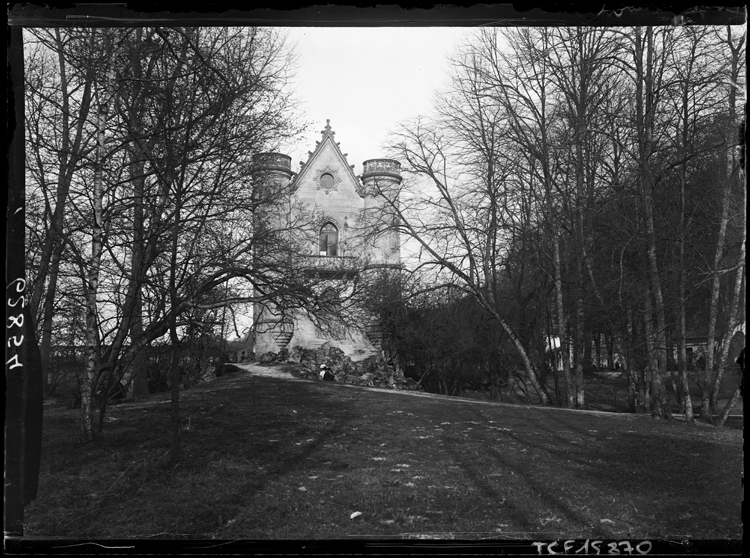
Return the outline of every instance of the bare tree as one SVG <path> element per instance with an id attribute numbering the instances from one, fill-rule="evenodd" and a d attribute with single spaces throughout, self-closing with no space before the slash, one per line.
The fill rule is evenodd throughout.
<path id="1" fill-rule="evenodd" d="M 105 132 L 109 110 L 115 90 L 114 71 L 114 55 L 116 47 L 109 33 L 105 33 L 103 46 L 109 57 L 102 73 L 104 79 L 96 83 L 96 101 L 97 105 L 96 128 L 97 147 L 95 153 L 92 201 L 93 205 L 91 228 L 91 255 L 88 265 L 88 274 L 86 288 L 86 360 L 81 387 L 81 439 L 90 442 L 94 436 L 92 417 L 92 388 L 98 365 L 99 347 L 98 328 L 99 309 L 97 299 L 100 277 L 101 259 L 103 248 L 103 168 L 105 164 Z M 95 44 L 95 30 L 91 30 L 90 46 L 93 51 Z"/>
<path id="2" fill-rule="evenodd" d="M 447 92 L 434 120 L 419 119 L 401 129 L 393 146 L 394 156 L 406 164 L 405 172 L 414 178 L 410 190 L 381 191 L 398 219 L 399 231 L 420 246 L 420 267 L 433 269 L 447 282 L 452 283 L 475 299 L 497 322 L 513 344 L 529 380 L 544 405 L 550 401 L 524 345 L 503 314 L 501 302 L 497 298 L 498 277 L 507 256 L 507 243 L 512 227 L 512 199 L 509 159 L 502 153 L 518 156 L 505 137 L 507 131 L 503 123 L 506 107 L 487 94 L 486 65 L 480 54 L 469 49 L 455 60 L 451 91 Z"/>
<path id="3" fill-rule="evenodd" d="M 190 310 L 269 300 L 284 308 L 308 306 L 311 299 L 310 280 L 296 272 L 294 256 L 299 250 L 289 233 L 298 223 L 285 223 L 286 229 L 256 227 L 255 216 L 290 192 L 269 189 L 258 196 L 252 176 L 252 154 L 275 149 L 278 143 L 299 130 L 289 118 L 290 97 L 286 89 L 290 59 L 282 38 L 276 30 L 238 29 L 172 29 L 147 28 L 136 30 L 92 32 L 89 41 L 108 41 L 113 48 L 99 49 L 109 56 L 94 68 L 91 96 L 99 99 L 96 122 L 87 124 L 98 140 L 94 158 L 83 158 L 71 176 L 81 184 L 63 210 L 70 233 L 63 238 L 73 268 L 86 286 L 70 295 L 88 303 L 87 367 L 83 376 L 83 438 L 93 436 L 90 410 L 94 393 L 101 399 L 99 423 L 101 429 L 107 397 L 148 343 L 170 333 L 177 353 Z M 62 45 L 62 55 L 70 66 L 86 60 L 70 45 Z M 179 390 L 178 373 L 172 387 Z M 88 255 L 83 244 L 92 243 Z"/>
<path id="4" fill-rule="evenodd" d="M 560 188 L 558 144 L 556 140 L 561 122 L 561 115 L 552 82 L 553 74 L 545 54 L 552 45 L 552 38 L 550 29 L 515 29 L 500 36 L 497 30 L 486 30 L 481 33 L 477 50 L 485 62 L 484 67 L 485 93 L 503 108 L 513 138 L 529 156 L 532 179 L 541 189 L 537 195 L 540 201 L 538 208 L 552 245 L 552 260 L 555 308 L 557 332 L 563 356 L 562 363 L 567 393 L 567 405 L 574 408 L 576 399 L 575 381 L 570 370 L 568 323 L 564 297 L 561 246 L 563 231 L 560 212 L 564 196 L 558 196 Z M 501 36 L 509 43 L 509 52 L 500 47 Z"/>
<path id="5" fill-rule="evenodd" d="M 746 187 L 739 178 L 744 178 L 744 169 L 740 167 L 737 145 L 741 138 L 735 139 L 738 128 L 736 105 L 745 57 L 745 33 L 737 38 L 733 37 L 731 26 L 727 26 L 725 36 L 721 37 L 722 43 L 728 48 L 729 68 L 726 83 L 727 92 L 726 101 L 727 118 L 724 136 L 726 143 L 724 151 L 726 163 L 721 165 L 722 181 L 721 213 L 712 270 L 705 371 L 703 381 L 703 393 L 701 405 L 701 416 L 711 423 L 716 410 L 719 390 L 723 371 L 725 367 L 734 326 L 738 320 L 741 289 L 745 267 L 746 203 Z M 737 200 L 741 209 L 739 213 L 740 228 L 743 232 L 742 243 L 736 266 L 736 276 L 727 321 L 727 326 L 717 362 L 715 347 L 719 314 L 719 299 L 725 251 L 725 245 L 730 217 L 730 206 L 739 206 L 731 200 L 732 191 L 739 187 L 744 196 Z"/>
<path id="6" fill-rule="evenodd" d="M 693 405 L 689 394 L 688 363 L 686 342 L 687 328 L 688 270 L 688 255 L 686 251 L 691 220 L 695 210 L 688 210 L 688 184 L 691 162 L 707 149 L 704 142 L 698 140 L 696 133 L 709 127 L 716 108 L 716 89 L 719 85 L 718 69 L 711 59 L 717 45 L 710 38 L 708 28 L 683 27 L 676 38 L 676 44 L 671 53 L 673 77 L 671 94 L 667 98 L 667 102 L 671 102 L 676 117 L 674 121 L 674 134 L 668 134 L 667 139 L 674 137 L 675 166 L 678 174 L 679 196 L 678 250 L 675 265 L 678 274 L 677 301 L 677 363 L 681 381 L 676 387 L 679 407 L 684 413 L 688 422 L 693 421 Z"/>
<path id="7" fill-rule="evenodd" d="M 40 232 L 38 257 L 31 263 L 36 269 L 31 296 L 31 308 L 36 322 L 40 327 L 40 348 L 44 369 L 49 371 L 54 316 L 61 262 L 68 232 L 65 225 L 65 210 L 74 176 L 93 149 L 88 121 L 92 102 L 92 89 L 98 63 L 91 49 L 79 46 L 80 42 L 88 42 L 80 29 L 29 29 L 27 39 L 27 57 L 26 80 L 28 168 L 38 188 L 27 192 L 31 202 L 38 196 L 43 200 L 43 216 L 48 225 L 29 232 Z M 72 55 L 76 58 L 74 64 L 69 60 Z"/>

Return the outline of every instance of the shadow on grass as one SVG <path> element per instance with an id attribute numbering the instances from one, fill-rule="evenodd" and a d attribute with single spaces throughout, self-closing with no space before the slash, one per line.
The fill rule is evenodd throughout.
<path id="1" fill-rule="evenodd" d="M 295 383 L 293 390 L 281 379 L 246 377 L 234 380 L 235 388 L 226 390 L 221 383 L 187 390 L 181 394 L 181 460 L 177 467 L 171 468 L 168 460 L 171 435 L 169 402 L 161 394 L 149 400 L 111 409 L 103 437 L 93 443 L 82 445 L 73 438 L 76 432 L 69 409 L 55 414 L 54 422 L 46 419 L 44 468 L 41 479 L 40 500 L 52 508 L 50 514 L 32 504 L 27 534 L 105 538 L 112 532 L 150 538 L 201 538 L 211 536 L 221 524 L 241 509 L 246 509 L 259 493 L 283 484 L 282 479 L 317 462 L 331 461 L 331 468 L 348 467 L 344 459 L 326 457 L 324 446 L 341 435 L 356 416 L 355 404 L 343 400 L 320 411 L 321 386 L 305 382 Z"/>
<path id="2" fill-rule="evenodd" d="M 485 405 L 443 398 L 414 397 L 314 381 L 294 381 L 240 375 L 183 392 L 183 458 L 176 470 L 168 467 L 170 427 L 168 396 L 162 394 L 113 409 L 104 439 L 90 446 L 66 448 L 64 442 L 78 430 L 67 409 L 45 418 L 45 463 L 39 501 L 30 506 L 28 534 L 42 536 L 177 538 L 239 537 L 256 539 L 397 536 L 415 533 L 476 538 L 608 538 L 682 534 L 737 538 L 742 524 L 732 521 L 742 495 L 734 484 L 742 466 L 741 440 L 736 433 L 633 416 L 588 414 L 523 406 Z"/>
<path id="3" fill-rule="evenodd" d="M 562 535 L 583 538 L 614 538 L 612 531 L 602 526 L 593 524 L 590 517 L 579 512 L 579 508 L 564 494 L 575 487 L 565 487 L 555 495 L 550 482 L 556 473 L 552 471 L 540 471 L 523 459 L 519 460 L 519 455 L 530 448 L 563 459 L 568 455 L 564 450 L 555 450 L 555 444 L 543 444 L 528 440 L 527 436 L 519 436 L 501 431 L 500 437 L 506 436 L 518 442 L 510 459 L 493 447 L 484 446 L 484 458 L 481 463 L 468 454 L 456 451 L 455 447 L 461 447 L 461 441 L 448 436 L 444 437 L 445 447 L 454 462 L 458 464 L 466 476 L 484 497 L 491 500 L 520 527 L 524 530 L 524 535 L 545 539 L 553 539 Z M 487 480 L 488 467 L 497 475 L 502 474 L 503 490 L 495 489 Z M 539 424 L 529 423 L 527 428 L 536 428 Z M 539 479 L 540 473 L 547 474 L 548 478 Z M 547 524 L 559 528 L 555 530 L 547 528 Z M 565 478 L 565 485 L 571 480 Z"/>
<path id="4" fill-rule="evenodd" d="M 228 411 L 226 416 L 200 439 L 189 440 L 185 448 L 197 459 L 196 470 L 203 470 L 208 466 L 200 460 L 213 461 L 219 477 L 218 482 L 225 485 L 222 490 L 216 490 L 217 497 L 206 503 L 209 512 L 203 527 L 194 527 L 209 532 L 215 526 L 217 516 L 232 517 L 241 509 L 257 517 L 245 519 L 262 525 L 267 519 L 265 509 L 254 509 L 252 504 L 257 495 L 264 492 L 277 492 L 285 487 L 287 478 L 296 473 L 328 464 L 331 471 L 346 470 L 350 465 L 344 460 L 326 455 L 326 445 L 340 438 L 356 415 L 354 405 L 341 400 L 323 412 L 319 410 L 320 402 L 312 400 L 326 397 L 317 384 L 304 382 L 295 383 L 294 389 L 289 389 L 284 380 L 268 378 L 252 378 L 250 383 L 260 388 L 251 402 L 237 399 L 236 394 L 227 393 L 226 397 L 234 402 L 234 407 Z M 235 431 L 231 445 L 221 444 L 227 436 L 212 436 L 217 429 Z M 277 505 L 289 496 L 279 494 Z M 248 467 L 237 467 L 237 463 L 247 463 Z M 284 394 L 275 398 L 274 393 Z"/>
<path id="5" fill-rule="evenodd" d="M 496 429 L 493 442 L 485 445 L 483 459 L 479 462 L 471 456 L 450 450 L 458 440 L 446 440 L 446 447 L 474 485 L 487 497 L 504 504 L 512 516 L 528 528 L 539 527 L 533 520 L 547 514 L 563 516 L 559 531 L 543 533 L 552 537 L 576 533 L 578 537 L 611 538 L 630 536 L 634 530 L 642 536 L 688 536 L 697 523 L 717 538 L 739 537 L 741 530 L 742 452 L 726 453 L 724 433 L 711 428 L 630 416 L 622 420 L 550 410 L 527 409 L 504 428 Z M 488 469 L 501 471 L 506 482 L 513 484 L 512 488 L 501 493 L 484 479 Z M 475 416 L 485 419 L 482 411 L 474 411 Z"/>

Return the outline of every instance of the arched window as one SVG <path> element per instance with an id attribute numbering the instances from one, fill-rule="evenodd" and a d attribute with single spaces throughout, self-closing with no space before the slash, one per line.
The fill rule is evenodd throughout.
<path id="1" fill-rule="evenodd" d="M 320 231 L 319 252 L 319 256 L 337 256 L 338 236 L 338 229 L 331 223 L 329 222 L 324 224 Z"/>

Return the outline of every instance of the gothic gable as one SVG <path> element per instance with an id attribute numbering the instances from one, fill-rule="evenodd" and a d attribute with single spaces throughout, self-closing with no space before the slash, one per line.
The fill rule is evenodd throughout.
<path id="1" fill-rule="evenodd" d="M 324 203 L 326 198 L 352 198 L 359 195 L 360 186 L 358 180 L 335 139 L 335 133 L 330 126 L 330 120 L 327 120 L 327 125 L 321 133 L 323 138 L 317 144 L 315 151 L 309 153 L 309 158 L 295 179 L 295 187 L 298 197 L 310 199 L 315 198 Z"/>

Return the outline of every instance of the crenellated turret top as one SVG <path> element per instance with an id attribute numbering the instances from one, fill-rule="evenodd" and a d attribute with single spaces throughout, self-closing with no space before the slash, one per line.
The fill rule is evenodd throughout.
<path id="1" fill-rule="evenodd" d="M 287 183 L 293 179 L 294 173 L 291 169 L 291 157 L 281 153 L 273 152 L 256 153 L 253 157 L 253 165 L 256 178 L 262 181 L 269 181 L 278 183 L 279 178 L 285 179 Z"/>
<path id="2" fill-rule="evenodd" d="M 362 175 L 362 180 L 366 182 L 368 179 L 388 177 L 401 182 L 401 166 L 398 161 L 391 159 L 380 158 L 382 159 L 372 159 L 363 162 L 364 171 Z"/>
<path id="3" fill-rule="evenodd" d="M 273 152 L 266 152 L 262 153 L 254 154 L 253 160 L 254 164 L 257 169 L 270 170 L 279 170 L 285 172 L 292 173 L 291 168 L 291 157 L 284 154 Z"/>

